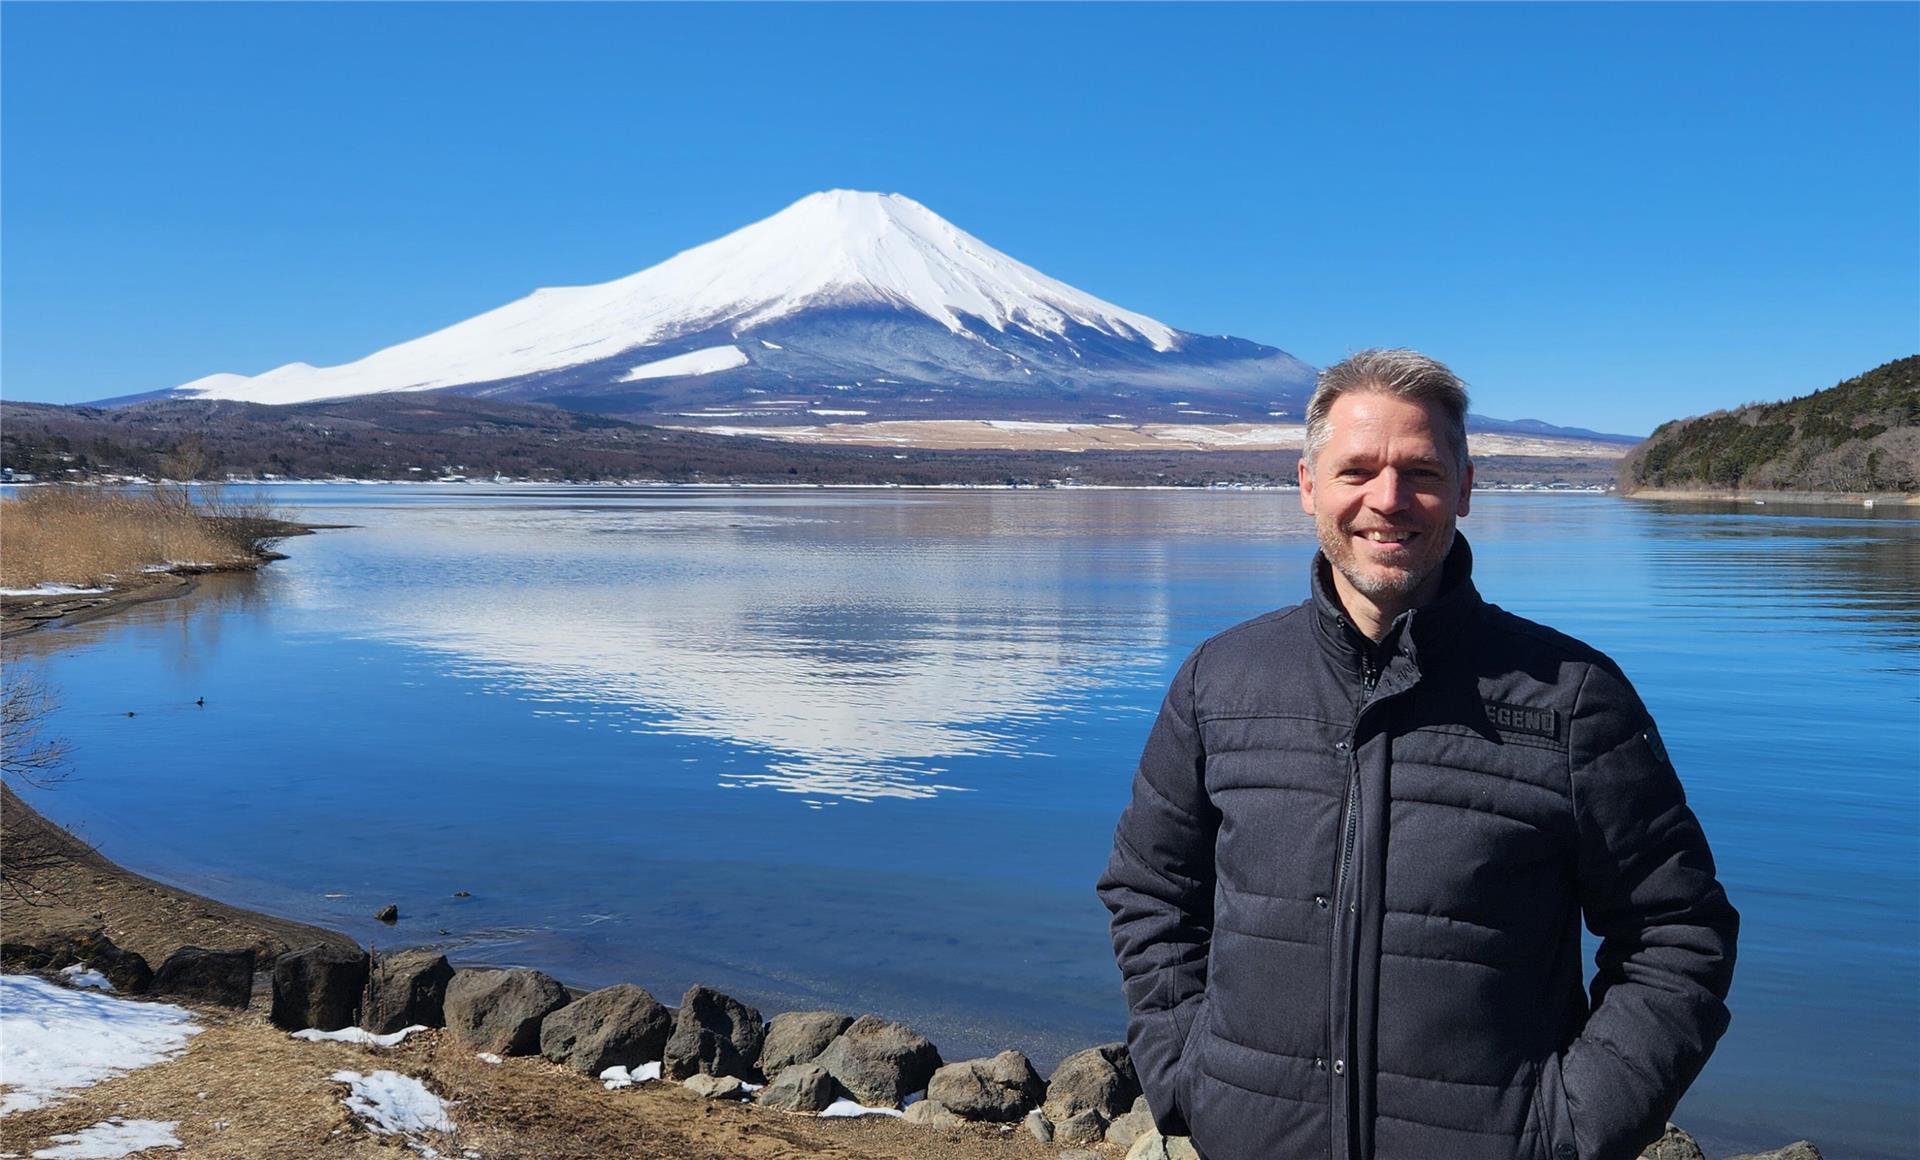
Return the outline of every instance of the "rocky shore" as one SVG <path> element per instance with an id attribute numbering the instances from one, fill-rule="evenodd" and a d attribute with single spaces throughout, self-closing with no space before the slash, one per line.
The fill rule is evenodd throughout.
<path id="1" fill-rule="evenodd" d="M 319 1074 L 344 1054 L 373 1055 L 448 1101 L 457 1130 L 400 1132 L 406 1142 L 447 1155 L 553 1157 L 602 1154 L 601 1147 L 676 1140 L 683 1147 L 649 1154 L 703 1156 L 1031 1157 L 1172 1160 L 1195 1155 L 1187 1141 L 1155 1132 L 1124 1044 L 1095 1045 L 1069 1055 L 1044 1078 L 1019 1050 L 953 1062 L 911 1027 L 878 1014 L 811 1011 L 764 1013 L 730 996 L 696 983 L 672 1007 L 632 983 L 581 993 L 533 968 L 459 968 L 431 948 L 372 954 L 340 934 L 228 907 L 128 873 L 44 820 L 9 790 L 1 798 L 7 853 L 58 839 L 67 866 L 37 873 L 41 897 L 10 891 L 0 901 L 0 958 L 8 971 L 100 979 L 115 992 L 183 1005 L 223 1033 L 200 1037 L 183 1057 L 109 1082 L 77 1101 L 0 1119 L 0 1133 L 11 1150 L 74 1128 L 109 1100 L 176 1123 L 196 1155 L 248 1154 L 243 1142 L 273 1139 L 276 1156 L 337 1155 L 340 1134 L 370 1131 L 331 1107 L 340 1100 Z M 205 1095 L 182 1108 L 168 1086 L 140 1078 L 189 1066 L 206 1082 L 231 1083 L 237 1091 L 264 1084 L 313 1103 L 315 1122 L 304 1144 L 265 1122 L 253 1133 L 230 1117 L 208 1121 Z M 1672 1126 L 1647 1160 L 1706 1160 L 1686 1133 Z M 1805 1141 L 1745 1160 L 1818 1160 L 1819 1152 Z M 528 1121 L 523 1110 L 536 1092 L 547 1113 Z M 197 1146 L 187 1137 L 195 1124 L 209 1133 Z"/>

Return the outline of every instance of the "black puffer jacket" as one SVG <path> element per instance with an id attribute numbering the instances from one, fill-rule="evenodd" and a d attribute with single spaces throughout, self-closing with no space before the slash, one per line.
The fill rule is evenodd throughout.
<path id="1" fill-rule="evenodd" d="M 1645 708 L 1618 668 L 1595 649 L 1482 602 L 1470 581 L 1470 552 L 1462 537 L 1449 556 L 1438 601 L 1401 617 L 1378 647 L 1350 628 L 1333 597 L 1325 560 L 1316 556 L 1313 599 L 1230 629 L 1201 645 L 1180 668 L 1149 739 L 1099 892 L 1113 914 L 1112 933 L 1132 1015 L 1128 1038 L 1142 1085 L 1162 1130 L 1189 1133 L 1206 1160 L 1628 1160 L 1655 1137 L 1725 1029 L 1738 918 L 1716 880 L 1713 859 Z M 1578 930 L 1581 916 L 1602 940 L 1589 1006 Z"/>

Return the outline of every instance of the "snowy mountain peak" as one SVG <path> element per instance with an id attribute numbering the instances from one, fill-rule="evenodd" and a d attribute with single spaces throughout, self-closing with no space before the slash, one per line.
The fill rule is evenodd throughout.
<path id="1" fill-rule="evenodd" d="M 1005 255 L 903 195 L 834 189 L 809 195 L 767 218 L 628 277 L 601 284 L 543 289 L 484 314 L 348 364 L 318 368 L 295 362 L 254 377 L 218 373 L 174 388 L 174 396 L 288 403 L 379 392 L 427 390 L 516 379 L 633 353 L 635 365 L 649 362 L 646 347 L 672 353 L 674 340 L 724 327 L 737 338 L 775 320 L 821 307 L 877 307 L 921 314 L 958 336 L 987 343 L 983 330 L 1018 331 L 1050 342 L 1082 327 L 1155 353 L 1180 349 L 1181 331 L 1087 294 Z"/>
<path id="2" fill-rule="evenodd" d="M 874 304 L 913 310 L 939 321 L 955 334 L 968 332 L 962 316 L 972 316 L 998 332 L 1014 326 L 1036 334 L 1062 334 L 1070 321 L 1126 339 L 1144 338 L 1158 351 L 1176 347 L 1176 331 L 1160 322 L 1083 293 L 1005 255 L 904 195 L 833 189 L 807 196 L 777 214 L 612 285 L 643 292 L 661 283 L 698 290 L 682 303 L 682 319 L 700 323 L 733 322 L 737 333 L 802 309 L 825 305 Z"/>

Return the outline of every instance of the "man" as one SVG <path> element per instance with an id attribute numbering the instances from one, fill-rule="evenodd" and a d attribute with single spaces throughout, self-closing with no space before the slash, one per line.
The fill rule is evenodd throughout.
<path id="1" fill-rule="evenodd" d="M 1299 495 L 1319 534 L 1309 601 L 1232 628 L 1202 644 L 1180 668 L 1153 728 L 1101 884 L 1129 1003 L 1131 1056 L 1159 1127 L 1188 1134 L 1205 1160 L 1629 1160 L 1653 1139 L 1725 1029 L 1737 920 L 1651 719 L 1619 668 L 1595 649 L 1482 602 L 1471 580 L 1471 552 L 1454 528 L 1472 501 L 1464 386 L 1443 364 L 1409 351 L 1365 351 L 1324 372 L 1309 409 Z M 1582 984 L 1580 921 L 1602 938 L 1589 1001 Z"/>

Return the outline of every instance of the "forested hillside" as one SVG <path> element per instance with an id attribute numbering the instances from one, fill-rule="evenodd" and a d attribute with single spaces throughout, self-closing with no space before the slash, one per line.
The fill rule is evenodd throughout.
<path id="1" fill-rule="evenodd" d="M 1832 387 L 1784 402 L 1759 404 L 1666 423 L 1630 453 L 1621 466 L 1621 490 L 1627 492 L 1650 489 L 1826 492 L 1849 493 L 1920 491 L 1920 356 L 1911 356 L 1881 366 Z"/>

